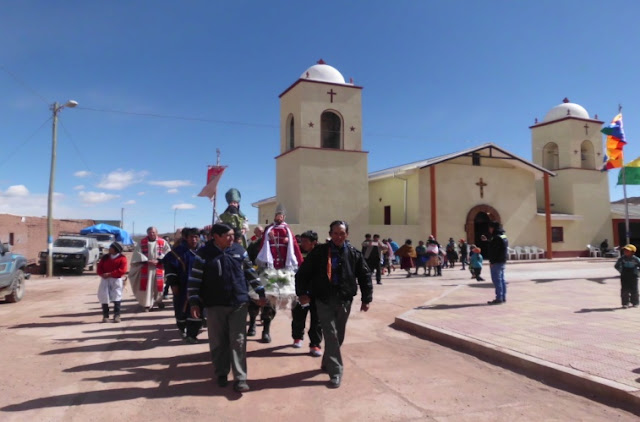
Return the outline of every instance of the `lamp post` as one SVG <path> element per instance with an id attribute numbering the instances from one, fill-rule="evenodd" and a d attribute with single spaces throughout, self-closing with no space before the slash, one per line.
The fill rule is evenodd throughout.
<path id="1" fill-rule="evenodd" d="M 173 233 L 177 232 L 176 231 L 176 216 L 178 208 L 176 208 L 178 207 L 174 208 L 174 214 L 173 229 Z"/>
<path id="2" fill-rule="evenodd" d="M 63 108 L 67 107 L 72 108 L 78 105 L 77 101 L 70 100 L 61 106 L 58 102 L 54 102 L 50 109 L 53 111 L 52 137 L 52 143 L 51 164 L 49 185 L 48 198 L 47 227 L 47 277 L 52 277 L 53 273 L 53 257 L 52 253 L 53 249 L 53 201 L 56 159 L 57 137 L 57 120 L 58 114 Z"/>

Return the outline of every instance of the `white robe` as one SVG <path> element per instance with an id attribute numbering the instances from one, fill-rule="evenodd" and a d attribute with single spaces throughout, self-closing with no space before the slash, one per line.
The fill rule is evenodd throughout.
<path id="1" fill-rule="evenodd" d="M 156 283 L 156 271 L 155 267 L 149 263 L 147 289 L 141 291 L 140 284 L 142 267 L 148 260 L 162 259 L 170 250 L 169 242 L 165 242 L 165 246 L 162 250 L 158 250 L 158 241 L 150 242 L 148 244 L 148 254 L 145 256 L 142 252 L 140 242 L 136 246 L 132 256 L 129 275 L 132 290 L 140 306 L 147 308 L 151 308 L 160 301 L 162 300 L 162 289 L 158 291 Z"/>

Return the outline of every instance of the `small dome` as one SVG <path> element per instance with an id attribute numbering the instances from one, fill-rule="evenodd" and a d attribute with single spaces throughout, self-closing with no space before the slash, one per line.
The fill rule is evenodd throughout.
<path id="1" fill-rule="evenodd" d="M 570 116 L 580 118 L 588 119 L 590 118 L 587 110 L 578 104 L 572 103 L 566 98 L 565 98 L 562 103 L 552 108 L 546 115 L 543 121 L 548 122 L 558 120 Z"/>
<path id="2" fill-rule="evenodd" d="M 346 84 L 344 78 L 340 72 L 332 66 L 328 65 L 321 59 L 318 63 L 308 68 L 300 77 L 300 79 L 305 79 L 326 82 L 342 84 Z"/>

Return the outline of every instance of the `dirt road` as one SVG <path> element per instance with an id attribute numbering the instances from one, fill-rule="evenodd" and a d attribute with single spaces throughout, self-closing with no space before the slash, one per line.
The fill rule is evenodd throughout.
<path id="1" fill-rule="evenodd" d="M 443 278 L 405 278 L 397 272 L 375 288 L 371 312 L 359 313 L 355 305 L 349 323 L 343 353 L 346 365 L 342 387 L 336 391 L 326 388 L 328 377 L 319 371 L 320 359 L 309 356 L 306 349 L 291 349 L 290 316 L 283 312 L 277 314 L 272 331 L 273 343 L 266 345 L 252 339 L 248 344 L 249 392 L 243 395 L 215 386 L 205 333 L 201 334 L 201 344 L 185 345 L 174 328 L 172 309 L 148 313 L 136 313 L 136 305 L 127 291 L 122 324 L 100 324 L 101 315 L 95 295 L 98 279 L 92 274 L 51 279 L 35 277 L 28 283 L 25 299 L 17 304 L 0 304 L 0 331 L 2 335 L 3 376 L 0 380 L 0 419 L 4 421 L 66 421 L 159 420 L 180 419 L 234 421 L 262 420 L 345 421 L 565 421 L 638 420 L 634 415 L 550 387 L 507 370 L 390 328 L 395 316 L 441 294 L 453 278 L 460 278 L 461 272 L 447 269 Z"/>

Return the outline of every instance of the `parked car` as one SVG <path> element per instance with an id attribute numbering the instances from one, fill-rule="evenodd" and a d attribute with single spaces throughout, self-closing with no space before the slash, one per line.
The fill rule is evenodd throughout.
<path id="1" fill-rule="evenodd" d="M 6 243 L 0 243 L 0 299 L 4 298 L 5 302 L 18 302 L 23 298 L 25 291 L 25 279 L 29 278 L 31 274 L 24 272 L 28 262 L 25 257 L 19 254 L 11 253 L 10 245 Z"/>
<path id="2" fill-rule="evenodd" d="M 100 250 L 101 254 L 107 252 L 111 244 L 116 241 L 116 235 L 109 233 L 93 233 L 85 235 L 96 239 L 98 243 Z"/>
<path id="3" fill-rule="evenodd" d="M 96 238 L 79 235 L 62 235 L 53 243 L 53 269 L 69 268 L 75 271 L 79 274 L 82 274 L 86 266 L 89 270 L 93 270 L 100 256 L 100 248 Z M 42 251 L 39 255 L 39 261 L 41 270 L 46 273 L 47 259 L 48 251 Z"/>

